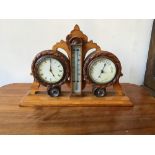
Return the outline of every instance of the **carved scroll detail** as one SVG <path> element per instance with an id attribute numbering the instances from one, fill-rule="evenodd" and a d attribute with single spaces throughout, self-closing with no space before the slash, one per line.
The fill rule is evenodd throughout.
<path id="1" fill-rule="evenodd" d="M 98 43 L 95 43 L 91 40 L 85 44 L 84 44 L 83 48 L 84 54 L 85 56 L 87 52 L 91 49 L 95 48 L 96 49 L 96 53 L 97 52 L 101 51 L 101 49 L 99 45 L 96 44 Z"/>
<path id="2" fill-rule="evenodd" d="M 78 37 L 76 38 L 80 38 L 85 42 L 89 41 L 88 40 L 88 37 L 81 31 L 79 26 L 77 24 L 73 27 L 75 28 L 69 33 L 71 34 L 67 35 L 66 39 L 68 43 L 72 38 Z"/>
<path id="3" fill-rule="evenodd" d="M 56 43 L 52 48 L 52 50 L 57 51 L 59 49 L 57 48 L 61 48 L 64 49 L 67 53 L 70 58 L 70 51 L 69 47 L 65 41 L 61 40 L 61 41 Z"/>

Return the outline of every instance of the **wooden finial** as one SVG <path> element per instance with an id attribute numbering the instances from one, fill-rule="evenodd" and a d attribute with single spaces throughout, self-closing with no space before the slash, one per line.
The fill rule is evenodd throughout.
<path id="1" fill-rule="evenodd" d="M 74 26 L 74 30 L 80 30 L 79 26 L 77 24 Z"/>

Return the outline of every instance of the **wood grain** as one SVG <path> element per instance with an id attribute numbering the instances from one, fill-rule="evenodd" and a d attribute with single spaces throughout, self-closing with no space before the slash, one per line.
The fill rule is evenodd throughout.
<path id="1" fill-rule="evenodd" d="M 67 93 L 67 92 L 62 93 L 62 96 L 56 97 L 51 97 L 43 92 L 44 93 L 38 94 L 34 94 L 36 95 L 29 94 L 23 97 L 23 99 L 21 100 L 19 105 L 23 107 L 31 106 L 29 107 L 36 106 L 56 106 L 56 107 L 59 106 L 96 106 L 133 106 L 133 104 L 129 99 L 127 96 L 111 96 L 101 97 L 97 97 L 93 95 L 92 94 L 92 93 L 83 94 L 83 96 L 70 96 L 70 92 Z"/>
<path id="2" fill-rule="evenodd" d="M 85 88 L 82 96 L 71 96 L 71 92 L 67 90 L 66 92 L 66 86 L 63 86 L 62 89 L 61 96 L 57 97 L 50 97 L 47 93 L 46 89 L 43 86 L 42 89 L 39 91 L 38 89 L 37 93 L 33 94 L 32 93 L 31 94 L 32 90 L 27 92 L 23 98 L 21 100 L 19 105 L 24 107 L 40 106 L 63 106 L 105 106 L 133 106 L 133 104 L 130 100 L 129 97 L 124 94 L 122 94 L 122 88 L 117 88 L 117 90 L 121 90 L 120 94 L 118 93 L 117 95 L 112 88 L 111 86 L 110 89 L 107 89 L 107 96 L 103 97 L 97 97 L 92 94 L 92 87 L 91 85 L 87 85 L 87 87 Z M 119 84 L 118 86 L 120 86 Z"/>
<path id="3" fill-rule="evenodd" d="M 30 88 L 31 84 L 10 84 L 0 88 L 0 134 L 155 134 L 155 98 L 150 96 L 148 92 L 142 87 L 136 85 L 130 84 L 123 84 L 123 89 L 128 96 L 135 105 L 132 107 L 20 107 L 18 106 L 21 99 Z M 68 88 L 64 86 L 67 90 Z"/>

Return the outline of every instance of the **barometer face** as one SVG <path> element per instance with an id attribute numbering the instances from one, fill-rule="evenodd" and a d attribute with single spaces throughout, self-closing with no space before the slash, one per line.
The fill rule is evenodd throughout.
<path id="1" fill-rule="evenodd" d="M 104 58 L 98 58 L 94 59 L 91 63 L 89 67 L 89 76 L 91 80 L 95 83 L 100 84 L 104 84 L 108 83 L 113 80 L 116 74 L 116 67 L 114 63 L 110 59 Z"/>
<path id="2" fill-rule="evenodd" d="M 38 68 L 37 71 L 39 78 L 44 82 L 53 84 L 59 82 L 63 77 L 64 73 L 64 69 L 62 63 L 58 60 L 54 58 L 53 58 L 50 56 L 46 56 L 41 58 L 40 58 L 37 63 Z"/>

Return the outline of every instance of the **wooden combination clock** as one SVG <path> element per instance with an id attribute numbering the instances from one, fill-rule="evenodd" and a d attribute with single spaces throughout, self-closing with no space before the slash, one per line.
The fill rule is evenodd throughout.
<path id="1" fill-rule="evenodd" d="M 34 82 L 32 84 L 30 92 L 24 98 L 21 103 L 22 106 L 73 106 L 77 105 L 84 106 L 112 105 L 131 106 L 132 104 L 127 96 L 123 92 L 120 84 L 119 79 L 122 75 L 122 69 L 121 64 L 119 60 L 113 53 L 101 50 L 101 49 L 97 44 L 92 41 L 88 41 L 88 37 L 81 31 L 78 25 L 75 25 L 74 29 L 67 36 L 65 41 L 62 40 L 54 45 L 50 50 L 46 50 L 41 52 L 36 55 L 32 63 L 32 74 L 34 78 Z M 41 85 L 45 87 L 47 94 L 45 93 L 43 94 L 39 93 L 39 88 Z M 65 92 L 61 87 L 65 84 L 69 87 L 69 92 Z M 113 94 L 109 93 L 107 90 L 109 86 L 113 86 L 114 90 Z M 84 90 L 89 86 L 89 92 Z"/>

